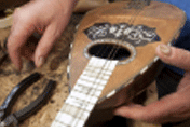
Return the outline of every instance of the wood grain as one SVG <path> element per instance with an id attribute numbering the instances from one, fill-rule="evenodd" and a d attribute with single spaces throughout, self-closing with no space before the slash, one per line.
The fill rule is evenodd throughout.
<path id="1" fill-rule="evenodd" d="M 156 47 L 161 44 L 167 44 L 176 38 L 178 34 L 180 29 L 184 24 L 186 20 L 185 13 L 177 7 L 156 1 L 152 1 L 151 5 L 143 8 L 138 14 L 134 21 L 132 25 L 142 24 L 155 29 L 156 34 L 158 34 L 161 38 L 161 40 L 144 46 L 135 47 L 137 53 L 136 57 L 132 62 L 125 64 L 116 66 L 105 88 L 101 94 L 99 99 L 106 98 L 104 97 L 114 90 L 116 90 L 126 85 L 126 87 L 116 94 L 114 94 L 110 100 L 105 100 L 105 102 L 100 102 L 101 108 L 105 108 L 117 106 L 121 105 L 122 103 L 126 103 L 126 101 L 130 101 L 131 97 L 135 95 L 138 85 L 142 85 L 145 81 L 149 79 L 146 75 L 141 79 L 138 79 L 140 83 L 134 83 L 137 85 L 133 87 L 133 81 L 131 84 L 131 81 L 139 74 L 140 70 L 150 64 L 154 65 L 155 51 Z M 76 37 L 73 42 L 73 47 L 71 52 L 70 73 L 71 78 L 69 83 L 74 86 L 85 67 L 88 63 L 89 59 L 85 58 L 83 51 L 88 44 L 92 43 L 92 40 L 83 33 L 85 29 L 90 27 L 97 23 L 108 23 L 113 24 L 126 23 L 130 23 L 132 17 L 133 17 L 137 10 L 132 8 L 133 9 L 127 9 L 125 4 L 118 3 L 114 3 L 109 5 L 103 6 L 93 10 L 87 13 L 82 21 L 81 21 Z M 156 71 L 152 71 L 152 75 L 154 75 Z M 124 94 L 130 92 L 131 96 L 127 96 L 130 94 Z"/>

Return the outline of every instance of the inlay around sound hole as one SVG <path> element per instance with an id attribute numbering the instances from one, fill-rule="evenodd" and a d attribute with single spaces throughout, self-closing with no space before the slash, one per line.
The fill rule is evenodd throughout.
<path id="1" fill-rule="evenodd" d="M 89 54 L 92 56 L 94 56 L 98 58 L 112 60 L 120 60 L 118 61 L 126 60 L 126 59 L 131 57 L 131 53 L 132 54 L 130 50 L 125 47 L 121 46 L 122 45 L 108 44 L 98 44 L 91 46 L 88 50 Z"/>
<path id="2" fill-rule="evenodd" d="M 113 60 L 117 60 L 118 62 L 119 60 L 118 65 L 122 64 L 126 64 L 131 62 L 135 59 L 136 55 L 136 50 L 134 46 L 130 44 L 129 43 L 129 42 L 121 40 L 111 39 L 107 38 L 109 39 L 98 39 L 93 41 L 88 45 L 84 48 L 84 56 L 88 59 L 90 59 L 94 57 L 102 59 Z"/>

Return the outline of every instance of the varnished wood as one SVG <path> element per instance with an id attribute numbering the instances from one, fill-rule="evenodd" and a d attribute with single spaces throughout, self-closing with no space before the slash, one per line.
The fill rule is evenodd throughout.
<path id="1" fill-rule="evenodd" d="M 103 97 L 113 90 L 118 88 L 125 84 L 129 81 L 133 80 L 135 76 L 139 74 L 140 70 L 148 65 L 152 64 L 155 57 L 155 49 L 158 45 L 163 44 L 167 44 L 177 37 L 180 29 L 184 24 L 186 20 L 186 16 L 184 12 L 178 8 L 172 5 L 161 3 L 156 1 L 152 1 L 150 6 L 146 7 L 141 10 L 133 24 L 134 25 L 142 24 L 151 27 L 156 28 L 156 33 L 160 36 L 162 40 L 158 42 L 154 42 L 153 44 L 149 44 L 145 46 L 140 47 L 136 47 L 137 54 L 135 60 L 130 63 L 124 65 L 120 65 L 116 66 L 108 82 L 106 87 L 103 91 L 100 97 Z M 84 48 L 92 41 L 83 33 L 84 29 L 94 25 L 96 23 L 108 22 L 112 24 L 117 23 L 124 23 L 122 22 L 128 23 L 136 11 L 136 9 L 126 9 L 126 4 L 111 4 L 106 6 L 101 7 L 87 13 L 80 25 L 74 41 L 72 50 L 71 55 L 71 60 L 70 64 L 71 69 L 70 74 L 70 84 L 73 86 L 83 71 L 89 60 L 84 57 L 83 52 Z M 116 96 L 118 104 L 124 103 L 123 101 L 119 102 L 121 100 L 126 100 L 126 95 L 121 94 L 124 96 L 122 97 L 120 93 Z M 105 107 L 113 106 L 114 101 L 112 99 Z M 156 74 L 152 71 L 152 75 Z M 125 92 L 130 90 L 122 90 Z M 128 85 L 129 89 L 132 86 Z M 114 105 L 117 106 L 119 105 Z"/>
<path id="2" fill-rule="evenodd" d="M 77 5 L 74 9 L 73 12 L 83 12 L 88 11 L 92 9 L 94 9 L 101 6 L 106 5 L 109 3 L 108 0 L 79 0 Z"/>

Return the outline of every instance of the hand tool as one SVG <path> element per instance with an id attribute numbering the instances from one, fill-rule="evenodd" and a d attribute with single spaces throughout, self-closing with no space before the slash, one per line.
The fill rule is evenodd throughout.
<path id="1" fill-rule="evenodd" d="M 19 122 L 24 120 L 33 114 L 40 108 L 43 106 L 49 97 L 52 90 L 55 85 L 55 81 L 51 80 L 49 80 L 49 82 L 44 89 L 44 91 L 39 95 L 37 99 L 24 108 L 10 115 L 9 116 L 10 109 L 18 96 L 20 94 L 27 88 L 32 85 L 32 83 L 37 81 L 38 80 L 42 77 L 42 75 L 38 73 L 34 73 L 20 82 L 19 82 L 17 86 L 12 89 L 12 90 L 4 101 L 2 105 L 0 107 L 0 127 L 18 127 L 18 124 Z"/>

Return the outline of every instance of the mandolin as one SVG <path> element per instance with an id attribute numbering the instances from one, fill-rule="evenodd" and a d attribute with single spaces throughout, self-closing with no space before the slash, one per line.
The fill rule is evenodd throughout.
<path id="1" fill-rule="evenodd" d="M 108 0 L 79 0 L 77 5 L 73 10 L 73 12 L 85 12 L 90 10 L 101 6 L 106 5 L 109 3 Z"/>
<path id="2" fill-rule="evenodd" d="M 69 71 L 69 82 L 71 91 L 63 107 L 59 112 L 52 125 L 52 127 L 80 127 L 84 126 L 86 120 L 88 120 L 85 126 L 90 126 L 91 121 L 95 119 L 100 119 L 94 123 L 101 122 L 103 117 L 109 118 L 105 116 L 107 110 L 111 110 L 126 103 L 131 101 L 135 96 L 147 88 L 153 80 L 158 71 L 158 67 L 160 63 L 159 59 L 155 54 L 155 48 L 161 44 L 170 45 L 178 38 L 181 29 L 186 21 L 186 13 L 174 6 L 156 1 L 152 1 L 148 3 L 141 1 L 133 1 L 129 4 L 115 3 L 100 7 L 91 11 L 87 12 L 85 16 L 78 27 L 78 31 L 71 46 L 71 52 L 69 57 L 70 61 L 68 69 Z"/>

